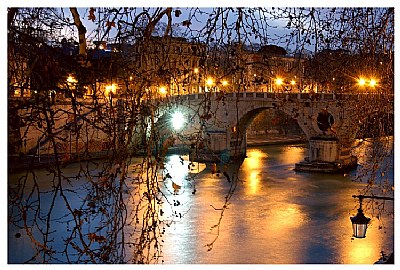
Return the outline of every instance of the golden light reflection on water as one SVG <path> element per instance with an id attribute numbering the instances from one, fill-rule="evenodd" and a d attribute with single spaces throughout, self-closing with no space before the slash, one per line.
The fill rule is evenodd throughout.
<path id="1" fill-rule="evenodd" d="M 367 244 L 369 243 L 361 243 L 361 241 L 366 239 L 358 240 L 358 239 L 354 241 L 360 242 L 358 243 L 354 242 L 353 244 L 348 246 L 348 255 L 353 261 L 353 263 L 358 264 L 369 263 L 370 259 L 370 258 L 377 257 L 377 255 L 376 251 L 373 246 L 369 245 Z"/>
<path id="2" fill-rule="evenodd" d="M 271 205 L 265 210 L 256 206 L 252 207 L 248 206 L 245 214 L 239 210 L 234 209 L 235 205 L 224 215 L 223 224 L 231 224 L 232 229 L 227 231 L 228 226 L 224 225 L 212 254 L 213 256 L 207 259 L 212 263 L 218 263 L 222 262 L 237 263 L 295 263 L 301 261 L 305 251 L 304 246 L 304 241 L 300 240 L 302 236 L 302 231 L 307 222 L 306 216 L 299 205 L 282 201 L 277 204 Z M 234 256 L 227 255 L 236 253 L 239 241 L 241 252 Z M 239 227 L 241 231 L 236 231 Z"/>
<path id="3" fill-rule="evenodd" d="M 216 234 L 216 229 L 210 229 L 218 220 L 220 213 L 210 206 L 220 207 L 225 194 L 224 187 L 225 177 L 205 173 L 198 182 L 199 192 L 193 197 L 190 192 L 185 192 L 179 199 L 190 199 L 197 204 L 189 210 L 185 218 L 174 223 L 165 239 L 164 254 L 166 263 L 182 262 L 187 263 L 283 263 L 319 262 L 312 258 L 315 250 L 321 262 L 355 264 L 370 264 L 376 261 L 385 242 L 377 224 L 369 227 L 365 239 L 351 239 L 351 223 L 347 212 L 355 207 L 352 195 L 357 187 L 337 177 L 332 180 L 328 176 L 308 178 L 302 175 L 282 175 L 270 183 L 266 175 L 271 168 L 266 163 L 268 154 L 258 149 L 248 149 L 247 157 L 241 166 L 241 176 L 244 181 L 234 198 L 233 203 L 224 214 L 220 235 L 212 252 L 207 252 L 204 245 L 213 240 Z M 304 149 L 293 147 L 285 147 L 274 156 L 286 164 L 301 161 L 304 157 Z M 173 170 L 179 168 L 181 160 L 175 158 L 169 161 L 177 165 L 165 165 Z M 324 196 L 313 196 L 319 192 Z"/>
<path id="4" fill-rule="evenodd" d="M 258 149 L 249 149 L 247 153 L 247 157 L 244 161 L 242 165 L 242 169 L 245 174 L 244 178 L 246 182 L 246 193 L 249 194 L 255 194 L 257 193 L 260 186 L 261 175 L 261 171 L 263 159 L 267 158 L 267 154 Z"/>
<path id="5" fill-rule="evenodd" d="M 288 147 L 286 148 L 285 148 L 281 155 L 279 157 L 280 161 L 284 164 L 294 164 L 303 160 L 304 158 L 304 148 L 300 147 Z"/>
<path id="6" fill-rule="evenodd" d="M 284 235 L 286 234 L 286 230 L 297 227 L 302 226 L 303 222 L 301 222 L 305 220 L 305 215 L 301 211 L 298 205 L 294 204 L 283 205 L 278 208 L 272 209 L 271 215 L 274 218 L 269 220 L 269 229 L 275 231 L 280 231 Z"/>
<path id="7" fill-rule="evenodd" d="M 160 176 L 157 181 L 165 181 L 159 187 L 168 189 L 172 193 L 165 193 L 169 201 L 153 207 L 158 211 L 163 210 L 164 214 L 161 218 L 167 221 L 173 218 L 174 222 L 167 228 L 167 234 L 159 239 L 166 239 L 163 248 L 165 262 L 170 263 L 290 263 L 316 262 L 313 256 L 319 256 L 318 259 L 332 263 L 359 264 L 372 264 L 379 258 L 381 250 L 390 243 L 394 225 L 392 219 L 386 218 L 385 223 L 387 227 L 388 237 L 379 228 L 379 223 L 376 218 L 372 220 L 365 239 L 351 239 L 351 224 L 348 213 L 351 209 L 356 209 L 357 204 L 351 196 L 361 185 L 336 176 L 308 176 L 304 174 L 281 174 L 281 169 L 273 169 L 266 165 L 268 154 L 257 149 L 248 149 L 248 157 L 242 164 L 243 185 L 239 186 L 222 220 L 220 236 L 212 252 L 207 252 L 204 246 L 216 236 L 216 230 L 209 229 L 218 221 L 221 213 L 210 206 L 220 208 L 226 195 L 227 181 L 222 175 L 217 176 L 207 172 L 198 176 L 196 184 L 199 191 L 193 196 L 191 182 L 186 180 L 189 174 L 189 162 L 187 157 L 172 156 L 166 160 L 165 168 L 171 175 L 171 179 L 164 180 Z M 294 147 L 286 147 L 276 156 L 287 164 L 293 160 L 297 162 L 303 159 L 304 150 Z M 132 183 L 130 187 L 135 190 L 131 200 L 131 207 L 135 206 L 146 189 L 145 183 L 138 184 L 134 179 L 139 172 L 145 174 L 131 165 Z M 194 174 L 199 173 L 206 168 L 205 164 L 195 163 L 191 170 Z M 183 185 L 179 194 L 173 194 L 172 178 L 176 182 Z M 267 179 L 268 170 L 275 170 L 277 176 L 273 184 Z M 142 218 L 139 224 L 131 224 L 130 232 L 140 229 Z M 45 172 L 38 179 L 47 184 Z M 184 215 L 182 219 L 174 215 L 175 211 Z M 181 204 L 175 207 L 171 204 L 178 200 Z M 77 167 L 67 167 L 75 173 Z M 373 218 L 373 214 L 366 212 L 366 216 Z M 138 217 L 142 217 L 144 209 L 139 212 Z M 270 158 L 275 155 L 269 152 Z"/>

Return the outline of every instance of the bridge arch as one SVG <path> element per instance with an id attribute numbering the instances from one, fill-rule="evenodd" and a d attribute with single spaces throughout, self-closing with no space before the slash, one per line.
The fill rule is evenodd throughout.
<path id="1" fill-rule="evenodd" d="M 273 106 L 262 106 L 264 107 L 260 107 L 248 110 L 239 120 L 238 128 L 241 133 L 244 134 L 248 131 L 249 126 L 253 124 L 255 119 L 264 112 L 271 112 L 271 114 L 274 118 L 279 117 L 277 116 L 281 114 L 286 116 L 285 117 L 292 119 L 299 129 L 302 130 L 302 133 L 305 134 L 305 132 L 300 126 L 298 123 L 297 119 L 293 118 L 292 115 L 281 109 Z M 268 129 L 273 128 L 274 125 L 271 124 L 269 125 L 264 126 L 264 131 Z"/>

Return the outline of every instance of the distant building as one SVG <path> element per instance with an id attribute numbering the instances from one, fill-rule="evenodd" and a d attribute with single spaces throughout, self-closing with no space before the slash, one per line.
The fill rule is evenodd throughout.
<path id="1" fill-rule="evenodd" d="M 191 42 L 184 38 L 178 37 L 151 37 L 147 42 L 139 42 L 133 45 L 133 53 L 131 59 L 132 79 L 136 85 L 141 85 L 155 91 L 162 89 L 161 94 L 186 94 L 201 91 L 201 86 L 199 83 L 202 61 L 205 56 L 206 49 L 206 45 L 201 43 Z"/>

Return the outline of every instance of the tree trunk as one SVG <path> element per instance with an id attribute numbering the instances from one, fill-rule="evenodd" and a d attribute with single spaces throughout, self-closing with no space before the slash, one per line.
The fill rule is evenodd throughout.
<path id="1" fill-rule="evenodd" d="M 87 55 L 86 44 L 86 29 L 84 25 L 82 24 L 77 8 L 70 8 L 71 13 L 73 17 L 75 25 L 77 26 L 79 38 L 79 56 L 80 54 L 83 58 L 83 60 L 86 60 Z"/>

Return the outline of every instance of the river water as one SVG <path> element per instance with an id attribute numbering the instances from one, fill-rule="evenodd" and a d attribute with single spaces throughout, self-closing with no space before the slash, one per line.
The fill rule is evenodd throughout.
<path id="1" fill-rule="evenodd" d="M 359 150 L 363 153 L 358 170 L 348 174 L 317 174 L 301 173 L 293 171 L 295 163 L 303 160 L 307 150 L 305 143 L 304 144 L 272 145 L 247 149 L 247 157 L 240 166 L 237 176 L 237 185 L 221 218 L 221 210 L 232 183 L 222 172 L 232 170 L 219 164 L 217 168 L 222 173 L 212 173 L 210 164 L 199 164 L 199 172 L 193 180 L 187 182 L 187 156 L 183 157 L 184 163 L 178 155 L 169 155 L 166 165 L 175 180 L 181 187 L 178 194 L 172 196 L 181 203 L 173 209 L 181 214 L 166 231 L 160 261 L 166 264 L 313 264 L 317 263 L 330 264 L 372 264 L 378 260 L 383 250 L 387 255 L 394 251 L 394 223 L 392 215 L 382 215 L 378 220 L 373 209 L 365 210 L 364 214 L 372 219 L 368 228 L 366 239 L 353 239 L 350 217 L 356 215 L 359 204 L 351 195 L 358 195 L 365 186 L 365 181 L 354 181 L 356 174 L 360 174 L 363 167 L 361 163 L 370 161 L 365 157 L 366 149 Z M 9 227 L 9 263 L 18 263 L 29 257 L 29 241 L 23 237 L 15 239 L 15 230 Z M 388 157 L 390 165 L 385 177 L 393 182 L 393 154 Z M 385 209 L 391 212 L 394 203 L 388 201 Z M 206 246 L 215 240 L 211 250 Z M 195 183 L 196 193 L 192 194 Z M 214 226 L 220 221 L 219 227 Z M 230 173 L 230 178 L 236 177 Z"/>

